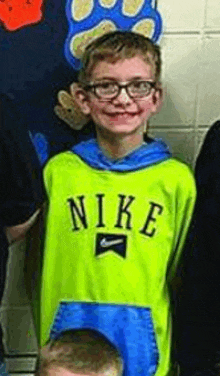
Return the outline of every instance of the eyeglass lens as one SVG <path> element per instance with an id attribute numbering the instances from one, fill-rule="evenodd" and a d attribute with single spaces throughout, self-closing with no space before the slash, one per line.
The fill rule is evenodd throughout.
<path id="1" fill-rule="evenodd" d="M 153 83 L 146 81 L 135 81 L 129 83 L 125 85 L 121 85 L 115 82 L 109 82 L 101 83 L 94 85 L 94 90 L 96 95 L 103 98 L 110 99 L 118 96 L 123 87 L 126 91 L 129 96 L 134 98 L 143 97 L 149 95 L 151 90 L 153 86 Z"/>

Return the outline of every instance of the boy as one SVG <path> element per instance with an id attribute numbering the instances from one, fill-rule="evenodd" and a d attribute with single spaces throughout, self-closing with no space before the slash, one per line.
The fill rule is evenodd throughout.
<path id="1" fill-rule="evenodd" d="M 103 335 L 96 331 L 88 330 L 71 330 L 62 333 L 58 338 L 49 341 L 41 350 L 37 375 L 42 376 L 75 376 L 80 375 L 113 376 L 122 376 L 123 365 L 122 360 L 118 351 L 114 345 L 110 342 Z"/>
<path id="2" fill-rule="evenodd" d="M 96 130 L 97 138 L 74 146 L 71 151 L 60 154 L 49 161 L 44 172 L 45 184 L 49 202 L 45 238 L 41 307 L 41 344 L 44 344 L 52 329 L 51 336 L 70 328 L 88 327 L 101 330 L 122 351 L 126 375 L 151 375 L 157 372 L 157 376 L 165 376 L 171 369 L 170 359 L 171 315 L 169 288 L 174 276 L 192 214 L 195 198 L 195 186 L 193 177 L 187 166 L 172 158 L 166 146 L 161 142 L 144 136 L 147 121 L 161 106 L 161 89 L 159 83 L 161 64 L 159 47 L 143 36 L 130 32 L 117 31 L 100 37 L 87 47 L 82 60 L 82 67 L 79 77 L 79 88 L 76 92 L 76 100 L 83 113 L 91 118 Z"/>

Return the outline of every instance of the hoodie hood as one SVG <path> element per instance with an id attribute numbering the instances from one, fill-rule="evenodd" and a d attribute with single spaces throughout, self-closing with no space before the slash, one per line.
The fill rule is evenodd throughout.
<path id="1" fill-rule="evenodd" d="M 137 149 L 133 151 L 124 157 L 119 159 L 112 159 L 106 156 L 101 149 L 98 144 L 96 139 L 91 139 L 87 141 L 79 143 L 72 148 L 71 151 L 78 155 L 85 162 L 92 167 L 100 170 L 119 171 L 124 172 L 128 171 L 132 171 L 142 169 L 152 165 L 163 161 L 171 157 L 171 154 L 166 144 L 158 139 L 152 139 L 148 138 L 148 142 L 143 144 Z"/>

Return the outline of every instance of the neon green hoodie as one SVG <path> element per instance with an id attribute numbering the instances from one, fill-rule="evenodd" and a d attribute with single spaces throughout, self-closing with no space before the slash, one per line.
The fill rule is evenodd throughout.
<path id="1" fill-rule="evenodd" d="M 130 156 L 134 163 L 126 163 L 133 167 L 126 169 L 118 165 L 126 162 L 113 163 L 114 167 L 103 167 L 102 163 L 112 163 L 96 150 L 97 160 L 101 162 L 98 168 L 91 150 L 86 154 L 84 147 L 82 154 L 79 146 L 74 152 L 62 153 L 50 160 L 44 171 L 45 183 L 49 201 L 45 242 L 41 315 L 41 341 L 43 345 L 51 332 L 67 328 L 61 307 L 63 303 L 77 306 L 76 315 L 82 310 L 89 310 L 89 315 L 97 316 L 97 302 L 107 308 L 104 314 L 110 317 L 111 307 L 136 309 L 136 320 L 133 324 L 137 326 L 140 309 L 149 313 L 151 327 L 148 334 L 143 331 L 143 338 L 149 336 L 152 350 L 147 370 L 141 364 L 144 376 L 156 372 L 157 376 L 165 376 L 170 368 L 170 341 L 171 335 L 170 312 L 169 283 L 174 276 L 192 214 L 195 198 L 195 186 L 193 176 L 187 166 L 165 154 L 162 159 L 142 167 L 143 157 L 137 162 L 137 156 L 147 153 L 144 148 Z M 79 320 L 75 316 L 71 327 L 88 325 L 105 331 L 96 320 L 83 318 Z M 120 347 L 111 331 L 112 323 L 109 319 L 109 336 Z M 129 371 L 129 359 L 127 359 L 126 374 L 133 375 L 138 371 Z M 121 323 L 121 329 L 128 324 Z M 139 320 L 144 322 L 145 315 Z M 122 347 L 124 357 L 128 350 L 124 351 Z"/>

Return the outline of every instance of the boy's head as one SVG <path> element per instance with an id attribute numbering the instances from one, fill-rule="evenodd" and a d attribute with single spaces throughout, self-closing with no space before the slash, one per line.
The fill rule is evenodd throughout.
<path id="1" fill-rule="evenodd" d="M 82 59 L 82 68 L 79 74 L 79 89 L 76 93 L 76 100 L 84 115 L 90 116 L 95 123 L 98 140 L 108 137 L 112 137 L 119 136 L 123 138 L 129 136 L 130 141 L 134 146 L 141 143 L 148 119 L 157 112 L 161 105 L 162 93 L 159 81 L 161 70 L 161 60 L 159 47 L 155 45 L 147 38 L 139 34 L 129 32 L 115 31 L 107 34 L 93 41 L 86 49 Z"/>
<path id="2" fill-rule="evenodd" d="M 81 375 L 88 376 L 121 376 L 123 367 L 121 358 L 118 351 L 106 337 L 96 331 L 88 329 L 90 330 L 71 330 L 64 332 L 55 340 L 51 340 L 41 349 L 39 361 L 37 376 L 75 376 Z"/>
<path id="3" fill-rule="evenodd" d="M 149 38 L 137 33 L 126 31 L 114 31 L 106 34 L 96 39 L 90 44 L 86 48 L 81 60 L 82 64 L 82 67 L 79 74 L 79 81 L 82 85 L 89 82 L 91 79 L 91 74 L 94 67 L 99 61 L 107 61 L 111 63 L 115 63 L 120 60 L 129 59 L 136 56 L 140 56 L 145 62 L 151 66 L 156 82 L 159 81 L 161 73 L 161 59 L 160 48 L 152 42 Z"/>

